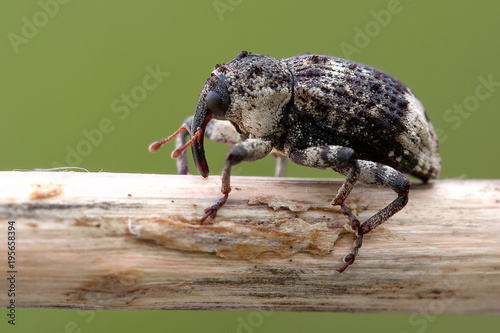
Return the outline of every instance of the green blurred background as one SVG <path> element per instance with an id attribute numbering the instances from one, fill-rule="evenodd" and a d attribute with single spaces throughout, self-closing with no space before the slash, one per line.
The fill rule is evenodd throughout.
<path id="1" fill-rule="evenodd" d="M 170 1 L 96 1 L 41 0 L 37 1 L 1 1 L 0 7 L 0 121 L 2 125 L 0 170 L 47 168 L 59 166 L 80 166 L 92 171 L 147 173 L 175 173 L 175 162 L 169 158 L 172 144 L 151 155 L 146 148 L 150 143 L 173 133 L 186 117 L 194 113 L 200 91 L 215 64 L 227 62 L 242 50 L 284 58 L 307 52 L 343 57 L 381 69 L 406 83 L 423 103 L 439 135 L 443 170 L 440 178 L 500 178 L 499 145 L 500 66 L 499 61 L 500 3 L 492 1 L 441 1 L 421 0 L 272 2 L 260 0 Z M 79 312 L 72 310 L 20 309 L 18 315 L 17 332 L 107 332 L 139 329 L 151 332 L 280 332 L 304 330 L 319 332 L 367 330 L 385 332 L 429 332 L 486 330 L 500 327 L 499 317 L 441 315 L 432 312 L 423 323 L 416 325 L 407 314 L 274 313 L 258 325 L 242 328 L 241 322 L 252 318 L 253 312 L 150 311 Z M 235 174 L 273 176 L 274 160 L 267 159 L 238 167 Z M 227 147 L 208 142 L 206 149 L 212 175 L 220 173 Z M 314 170 L 290 165 L 286 175 L 296 177 L 334 177 L 333 172 Z M 6 318 L 2 316 L 0 327 L 6 327 Z"/>

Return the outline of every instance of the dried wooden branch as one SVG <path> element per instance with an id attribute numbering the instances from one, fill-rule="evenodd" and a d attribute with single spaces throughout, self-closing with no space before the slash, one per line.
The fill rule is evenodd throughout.
<path id="1" fill-rule="evenodd" d="M 197 223 L 205 208 L 213 204 L 220 196 L 220 178 L 191 176 L 58 172 L 0 172 L 0 243 L 5 250 L 8 221 L 15 221 L 16 233 L 17 306 L 96 309 L 237 309 L 383 312 L 500 313 L 500 180 L 449 180 L 413 185 L 407 207 L 367 236 L 356 262 L 341 275 L 335 271 L 353 245 L 354 236 L 343 228 L 346 218 L 330 202 L 340 185 L 340 180 L 232 177 L 233 192 L 216 219 L 202 226 Z M 347 203 L 363 221 L 395 197 L 391 190 L 359 185 L 352 192 Z M 0 306 L 8 305 L 7 280 L 1 279 Z"/>

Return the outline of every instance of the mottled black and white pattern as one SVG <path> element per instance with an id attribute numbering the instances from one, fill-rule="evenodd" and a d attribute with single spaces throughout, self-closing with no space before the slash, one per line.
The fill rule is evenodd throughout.
<path id="1" fill-rule="evenodd" d="M 261 55 L 243 53 L 224 66 L 217 65 L 213 76 L 223 76 L 227 82 L 231 105 L 225 116 L 239 131 L 251 136 L 272 139 L 276 149 L 287 155 L 294 150 L 323 145 L 338 145 L 353 148 L 360 158 L 388 165 L 425 181 L 439 177 L 440 159 L 438 152 L 437 137 L 421 103 L 407 87 L 395 78 L 377 69 L 340 58 L 314 55 L 303 55 L 281 60 Z"/>
<path id="2" fill-rule="evenodd" d="M 293 74 L 294 86 L 293 105 L 289 112 L 292 129 L 285 141 L 285 150 L 303 149 L 311 146 L 330 145 L 339 145 L 355 149 L 359 158 L 385 164 L 424 180 L 437 178 L 440 167 L 437 138 L 421 104 L 409 89 L 396 79 L 374 68 L 339 58 L 313 55 L 305 55 L 284 60 Z"/>
<path id="3" fill-rule="evenodd" d="M 405 85 L 391 76 L 371 67 L 340 58 L 316 55 L 302 55 L 282 60 L 275 59 L 267 56 L 243 52 L 225 65 L 217 65 L 201 93 L 195 115 L 187 120 L 183 128 L 191 128 L 193 158 L 200 174 L 206 178 L 209 172 L 203 145 L 204 136 L 233 146 L 228 153 L 222 175 L 222 198 L 214 205 L 206 209 L 201 221 L 214 216 L 226 201 L 231 190 L 230 181 L 231 167 L 243 161 L 255 161 L 272 153 L 281 159 L 285 157 L 300 165 L 322 169 L 330 168 L 346 176 L 345 181 L 332 201 L 349 220 L 357 235 L 354 249 L 345 258 L 341 272 L 354 262 L 364 236 L 404 207 L 407 203 L 410 183 L 404 173 L 417 177 L 425 182 L 438 177 L 440 169 L 437 137 L 421 103 Z M 359 222 L 344 202 L 358 179 L 364 183 L 389 187 L 398 197 L 363 223 Z M 176 157 L 186 148 L 184 133 L 177 142 Z M 179 163 L 181 172 L 188 172 L 184 153 Z M 279 163 L 278 174 L 283 174 L 283 164 Z M 156 149 L 169 138 L 153 145 Z"/>

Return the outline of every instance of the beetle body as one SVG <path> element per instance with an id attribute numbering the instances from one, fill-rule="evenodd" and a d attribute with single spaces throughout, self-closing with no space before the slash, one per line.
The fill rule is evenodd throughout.
<path id="1" fill-rule="evenodd" d="M 230 190 L 230 171 L 232 166 L 242 161 L 253 161 L 264 157 L 272 152 L 287 157 L 297 164 L 323 169 L 330 168 L 346 176 L 346 180 L 331 203 L 339 206 L 357 234 L 356 244 L 352 252 L 344 258 L 345 264 L 339 271 L 352 264 L 362 243 L 363 235 L 375 228 L 405 206 L 408 200 L 409 182 L 403 173 L 409 174 L 425 181 L 439 177 L 440 163 L 436 135 L 421 103 L 408 88 L 395 78 L 374 68 L 339 58 L 315 55 L 302 55 L 282 60 L 278 60 L 267 56 L 242 52 L 226 65 L 217 65 L 202 90 L 195 114 L 184 127 L 193 136 L 188 144 L 184 144 L 185 133 L 179 137 L 176 156 L 192 143 L 193 159 L 201 176 L 208 177 L 208 167 L 203 146 L 203 139 L 205 135 L 212 139 L 233 145 L 227 156 L 222 175 L 222 191 L 224 195 L 215 205 L 206 209 L 203 219 L 216 216 L 217 211 L 226 201 Z M 387 186 L 399 194 L 396 199 L 365 222 L 360 223 L 344 203 L 352 188 L 358 180 L 368 184 Z M 184 156 L 181 160 L 183 173 L 188 171 Z M 154 151 L 169 138 L 155 144 Z M 222 120 L 228 120 L 234 127 L 229 127 Z"/>

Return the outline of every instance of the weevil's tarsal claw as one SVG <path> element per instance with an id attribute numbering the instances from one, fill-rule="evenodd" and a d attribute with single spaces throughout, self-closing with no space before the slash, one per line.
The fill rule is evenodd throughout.
<path id="1" fill-rule="evenodd" d="M 356 238 L 355 245 L 354 249 L 349 254 L 345 256 L 344 261 L 345 264 L 339 269 L 336 270 L 340 273 L 341 273 L 346 270 L 349 266 L 353 264 L 358 253 L 359 249 L 362 245 L 363 237 L 363 233 L 361 229 L 358 229 L 358 234 Z"/>
<path id="2" fill-rule="evenodd" d="M 199 220 L 200 224 L 203 224 L 206 219 L 210 217 L 210 218 L 214 218 L 216 214 L 217 210 L 213 208 L 215 207 L 213 206 L 206 209 L 205 208 L 205 213 L 203 217 Z"/>
<path id="3" fill-rule="evenodd" d="M 225 194 L 224 197 L 220 198 L 216 203 L 210 207 L 207 208 L 206 207 L 204 216 L 200 219 L 200 224 L 204 224 L 202 223 L 208 218 L 214 218 L 216 215 L 218 210 L 226 203 L 228 196 L 228 194 Z"/>
<path id="4" fill-rule="evenodd" d="M 348 267 L 352 264 L 353 264 L 355 260 L 355 256 L 351 253 L 344 258 L 344 260 L 345 264 L 339 269 L 336 270 L 340 273 L 344 272 L 347 268 Z"/>

